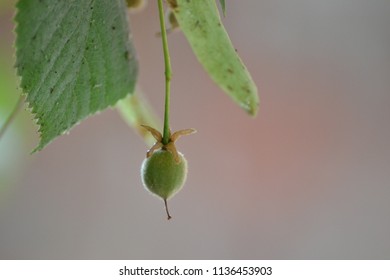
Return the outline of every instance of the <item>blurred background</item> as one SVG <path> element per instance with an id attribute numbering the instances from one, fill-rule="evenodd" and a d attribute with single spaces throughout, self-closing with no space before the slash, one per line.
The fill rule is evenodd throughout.
<path id="1" fill-rule="evenodd" d="M 0 259 L 298 259 L 390 259 L 390 31 L 390 2 L 386 0 L 263 0 L 227 1 L 227 15 L 224 22 L 234 44 L 258 85 L 261 102 L 257 119 L 250 118 L 211 81 L 197 61 L 181 32 L 169 35 L 173 72 L 171 121 L 173 130 L 195 127 L 199 133 L 179 140 L 178 146 L 189 162 L 189 178 L 182 191 L 169 202 L 173 220 L 167 222 L 162 202 L 149 194 L 142 187 L 139 171 L 147 146 L 125 123 L 116 111 L 110 109 L 88 119 L 38 153 L 31 155 L 31 151 L 39 141 L 30 112 L 21 113 L 0 142 Z M 155 35 L 159 27 L 155 0 L 150 2 L 142 13 L 130 17 L 140 64 L 140 85 L 161 117 L 163 112 L 164 76 L 161 42 Z M 11 111 L 20 93 L 14 68 L 13 29 L 14 1 L 0 1 L 0 125 Z"/>

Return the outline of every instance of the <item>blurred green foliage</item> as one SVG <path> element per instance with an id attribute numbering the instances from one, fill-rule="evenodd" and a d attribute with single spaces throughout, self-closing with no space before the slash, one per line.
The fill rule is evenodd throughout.
<path id="1" fill-rule="evenodd" d="M 14 26 L 12 19 L 14 12 L 14 8 L 15 1 L 5 0 L 0 0 L 0 92 L 0 127 L 12 111 L 20 96 L 20 91 L 18 88 L 18 80 L 14 66 L 15 60 L 13 44 L 13 30 Z M 30 113 L 22 109 L 16 119 L 8 129 L 5 134 L 0 140 L 0 198 L 4 197 L 3 191 L 15 181 L 19 176 L 27 155 L 29 154 L 31 139 L 30 135 L 34 135 L 33 130 Z"/>

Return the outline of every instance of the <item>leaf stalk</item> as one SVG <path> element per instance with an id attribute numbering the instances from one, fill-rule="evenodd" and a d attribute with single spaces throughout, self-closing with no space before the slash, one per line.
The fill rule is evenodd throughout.
<path id="1" fill-rule="evenodd" d="M 163 6 L 162 0 L 158 0 L 158 5 L 160 22 L 161 34 L 163 49 L 165 68 L 165 105 L 164 120 L 163 137 L 162 141 L 164 145 L 168 144 L 170 140 L 170 126 L 169 122 L 170 104 L 170 84 L 172 75 L 170 59 L 169 51 L 168 47 L 167 34 L 165 23 L 164 15 Z"/>

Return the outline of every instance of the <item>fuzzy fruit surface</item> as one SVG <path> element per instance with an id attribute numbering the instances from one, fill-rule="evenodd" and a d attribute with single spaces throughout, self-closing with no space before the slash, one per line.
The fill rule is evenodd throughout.
<path id="1" fill-rule="evenodd" d="M 179 152 L 180 162 L 176 162 L 171 152 L 161 149 L 156 151 L 148 158 L 144 159 L 141 169 L 141 175 L 143 184 L 147 190 L 163 199 L 168 199 L 177 193 L 183 186 L 185 182 L 187 174 L 187 162 L 183 155 Z"/>

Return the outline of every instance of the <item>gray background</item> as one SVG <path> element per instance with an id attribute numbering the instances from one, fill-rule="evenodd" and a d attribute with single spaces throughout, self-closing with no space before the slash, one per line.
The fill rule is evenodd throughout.
<path id="1" fill-rule="evenodd" d="M 264 0 L 227 1 L 227 15 L 224 22 L 233 42 L 252 74 L 258 86 L 261 102 L 259 114 L 255 119 L 250 118 L 237 106 L 210 80 L 196 60 L 182 34 L 176 33 L 169 36 L 173 68 L 172 101 L 172 129 L 196 127 L 198 134 L 180 139 L 178 146 L 189 162 L 190 170 L 186 187 L 169 202 L 174 219 L 166 221 L 162 202 L 147 193 L 140 182 L 139 169 L 147 148 L 140 138 L 130 129 L 113 109 L 90 118 L 37 154 L 28 155 L 37 142 L 37 136 L 24 136 L 25 143 L 15 147 L 22 134 L 12 129 L 0 146 L 10 162 L 17 157 L 12 173 L 3 163 L 1 174 L 10 177 L 0 193 L 0 259 L 49 259 L 54 258 L 123 259 L 388 259 L 390 255 L 390 187 L 390 31 L 390 2 L 386 0 Z M 155 35 L 159 28 L 155 1 L 151 1 L 143 13 L 132 16 L 131 23 L 141 68 L 140 85 L 162 116 L 164 82 L 161 43 Z M 13 9 L 1 12 L 1 47 L 11 51 Z M 35 134 L 31 124 L 24 131 Z M 23 118 L 29 124 L 31 116 L 25 114 Z"/>

